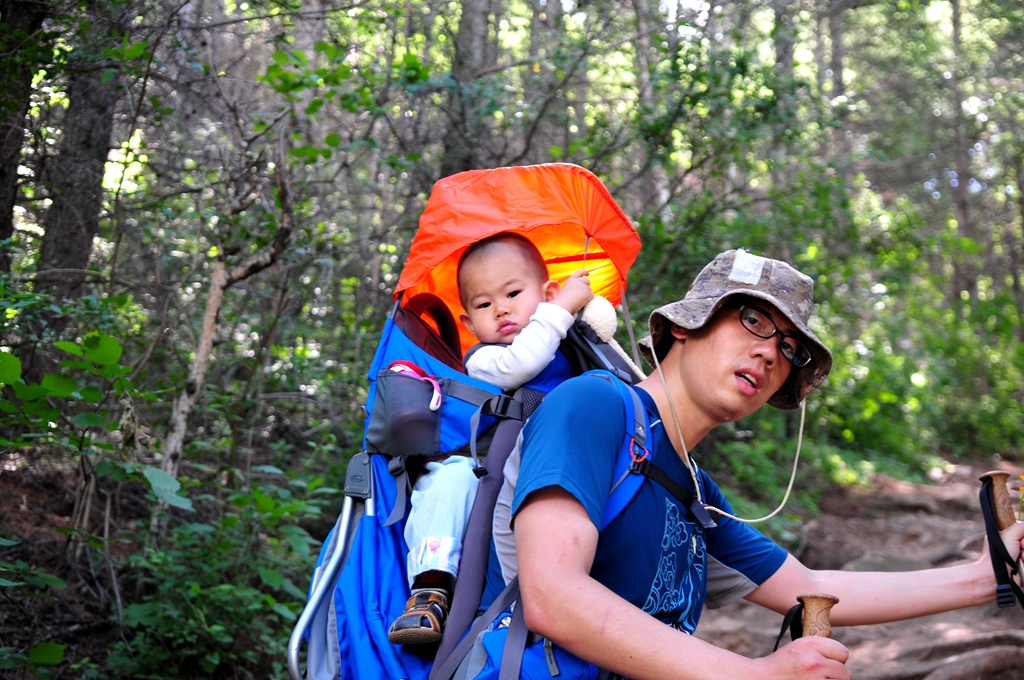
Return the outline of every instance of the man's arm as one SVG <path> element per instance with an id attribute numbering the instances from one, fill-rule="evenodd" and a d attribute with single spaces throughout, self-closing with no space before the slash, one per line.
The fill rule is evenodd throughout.
<path id="1" fill-rule="evenodd" d="M 678 631 L 653 618 L 591 578 L 589 574 L 597 545 L 598 531 L 581 504 L 562 488 L 548 487 L 530 494 L 516 515 L 515 536 L 518 553 L 522 604 L 528 628 L 598 666 L 640 680 L 755 678 L 848 679 L 851 675 L 844 665 L 848 652 L 839 642 L 822 638 L 803 638 L 762 659 L 748 659 Z"/>
<path id="2" fill-rule="evenodd" d="M 751 601 L 781 613 L 796 603 L 796 597 L 802 593 L 825 592 L 837 596 L 841 602 L 831 609 L 830 619 L 836 626 L 882 623 L 938 613 L 989 602 L 994 599 L 996 584 L 986 546 L 980 558 L 973 562 L 947 567 L 909 572 L 871 572 L 817 571 L 808 569 L 791 555 L 778 571 L 746 598 Z M 1019 555 L 1024 537 L 1024 523 L 1018 523 L 1001 533 L 1011 557 Z"/>

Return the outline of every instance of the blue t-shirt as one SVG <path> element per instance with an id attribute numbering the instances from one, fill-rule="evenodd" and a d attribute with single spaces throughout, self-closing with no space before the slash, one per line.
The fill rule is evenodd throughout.
<path id="1" fill-rule="evenodd" d="M 622 512 L 600 533 L 591 576 L 646 612 L 685 632 L 695 631 L 703 605 L 719 606 L 743 597 L 776 572 L 786 558 L 787 552 L 749 525 L 722 516 L 716 528 L 706 530 L 697 523 L 686 507 L 661 485 L 648 478 Z M 550 393 L 524 428 L 520 472 L 512 504 L 512 518 L 530 493 L 549 486 L 562 487 L 584 506 L 595 526 L 601 527 L 605 503 L 615 480 L 613 468 L 626 434 L 625 407 L 617 388 L 605 379 L 586 376 L 567 381 Z M 653 462 L 684 488 L 693 489 L 690 473 L 674 450 L 659 419 L 653 399 L 641 389 L 637 389 L 652 424 L 648 446 Z M 697 470 L 704 502 L 731 513 L 731 507 L 709 476 Z"/>

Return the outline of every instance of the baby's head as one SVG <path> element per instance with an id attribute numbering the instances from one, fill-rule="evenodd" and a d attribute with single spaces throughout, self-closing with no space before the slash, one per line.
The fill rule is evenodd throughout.
<path id="1" fill-rule="evenodd" d="M 457 271 L 457 281 L 461 303 L 466 311 L 460 315 L 460 320 L 481 342 L 491 344 L 508 344 L 527 324 L 540 302 L 550 301 L 559 289 L 557 282 L 549 279 L 546 264 L 534 244 L 523 236 L 508 231 L 484 239 L 470 246 L 461 257 Z"/>

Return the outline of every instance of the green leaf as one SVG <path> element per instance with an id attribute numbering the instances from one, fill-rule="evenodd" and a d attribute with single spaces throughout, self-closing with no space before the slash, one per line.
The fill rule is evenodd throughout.
<path id="1" fill-rule="evenodd" d="M 19 586 L 24 585 L 24 581 L 11 581 L 7 579 L 0 577 L 0 587 L 15 587 Z"/>
<path id="2" fill-rule="evenodd" d="M 22 367 L 21 361 L 15 356 L 7 352 L 0 352 L 0 385 L 11 385 L 18 381 L 21 377 Z"/>
<path id="3" fill-rule="evenodd" d="M 20 400 L 28 402 L 43 398 L 49 393 L 44 387 L 38 384 L 29 385 L 22 382 L 17 382 L 12 385 L 16 395 Z"/>
<path id="4" fill-rule="evenodd" d="M 277 588 L 281 587 L 284 581 L 284 575 L 279 571 L 266 568 L 260 568 L 259 573 L 261 580 L 268 586 L 272 588 Z"/>
<path id="5" fill-rule="evenodd" d="M 253 497 L 256 502 L 257 509 L 263 513 L 271 512 L 274 508 L 275 504 L 274 499 L 270 496 L 261 492 L 257 489 L 253 489 Z"/>
<path id="6" fill-rule="evenodd" d="M 142 42 L 131 45 L 125 52 L 125 56 L 126 60 L 136 59 L 145 54 L 148 44 L 147 40 Z"/>
<path id="7" fill-rule="evenodd" d="M 28 654 L 30 661 L 36 664 L 45 665 L 58 665 L 63 663 L 65 647 L 66 646 L 51 642 L 42 642 L 31 649 Z"/>
<path id="8" fill-rule="evenodd" d="M 113 461 L 102 461 L 96 465 L 96 471 L 98 475 L 111 477 L 116 482 L 120 482 L 127 478 L 128 472 L 123 464 Z"/>
<path id="9" fill-rule="evenodd" d="M 78 386 L 75 380 L 71 377 L 60 374 L 46 374 L 42 379 L 41 384 L 52 396 L 61 397 L 66 397 L 71 396 Z"/>
<path id="10" fill-rule="evenodd" d="M 119 342 L 111 336 L 101 332 L 93 332 L 84 337 L 82 343 L 84 349 L 85 357 L 91 362 L 102 365 L 116 364 L 120 359 L 122 352 L 122 348 Z"/>
<path id="11" fill-rule="evenodd" d="M 7 539 L 0 536 L 0 547 L 9 547 L 20 544 L 18 540 Z"/>
<path id="12" fill-rule="evenodd" d="M 13 669 L 21 667 L 25 665 L 27 661 L 26 656 L 15 653 L 14 648 L 10 647 L 0 647 L 0 670 L 7 669 Z"/>
<path id="13" fill-rule="evenodd" d="M 86 412 L 74 415 L 70 419 L 71 423 L 79 427 L 99 427 L 104 425 L 106 421 L 100 414 L 92 412 Z"/>
<path id="14" fill-rule="evenodd" d="M 79 390 L 79 394 L 84 402 L 89 403 L 94 403 L 100 401 L 103 397 L 103 393 L 96 387 L 89 386 Z"/>
<path id="15" fill-rule="evenodd" d="M 83 357 L 83 352 L 81 347 L 75 343 L 67 341 L 58 341 L 54 343 L 56 347 L 65 351 L 78 357 Z"/>
<path id="16" fill-rule="evenodd" d="M 162 470 L 151 466 L 145 466 L 142 471 L 147 482 L 158 499 L 172 506 L 191 511 L 193 509 L 191 501 L 187 498 L 176 495 L 181 486 L 177 480 Z"/>

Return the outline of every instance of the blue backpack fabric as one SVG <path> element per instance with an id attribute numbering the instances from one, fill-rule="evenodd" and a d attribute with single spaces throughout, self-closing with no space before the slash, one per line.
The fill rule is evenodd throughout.
<path id="1" fill-rule="evenodd" d="M 391 622 L 402 613 L 409 595 L 405 556 L 408 552 L 403 533 L 408 506 L 409 476 L 406 464 L 417 456 L 442 454 L 473 455 L 486 444 L 498 420 L 522 418 L 522 410 L 496 386 L 467 377 L 461 370 L 461 360 L 443 347 L 424 348 L 434 335 L 415 314 L 397 306 L 387 321 L 368 375 L 369 385 L 364 451 L 349 464 L 345 495 L 365 499 L 361 518 L 340 519 L 320 550 L 310 587 L 311 594 L 321 578 L 332 578 L 331 595 L 318 609 L 308 629 L 307 678 L 398 678 L 426 680 L 437 646 L 392 645 L 386 636 Z M 343 566 L 337 574 L 324 574 L 324 567 L 337 550 L 344 552 Z M 416 377 L 408 370 L 392 370 L 396 362 L 402 367 L 414 366 L 425 378 Z M 431 410 L 435 396 L 440 403 Z"/>
<path id="2" fill-rule="evenodd" d="M 310 586 L 311 600 L 315 589 L 325 587 L 330 594 L 316 610 L 308 627 L 306 677 L 311 680 L 399 678 L 409 680 L 444 678 L 450 663 L 456 665 L 468 648 L 463 639 L 479 611 L 489 551 L 494 501 L 503 479 L 503 467 L 526 417 L 541 402 L 544 392 L 524 388 L 509 396 L 493 385 L 467 377 L 459 360 L 416 315 L 397 305 L 387 323 L 369 372 L 364 452 L 350 462 L 346 484 L 346 508 L 351 498 L 363 499 L 361 516 L 341 517 L 320 551 Z M 391 622 L 403 612 L 409 593 L 406 570 L 404 530 L 410 488 L 409 469 L 421 455 L 453 454 L 474 456 L 485 451 L 479 490 L 464 541 L 462 562 L 443 639 L 439 645 L 392 645 L 386 636 Z M 634 441 L 642 447 L 647 428 L 644 422 L 642 434 L 625 443 L 620 463 L 624 477 L 608 504 L 624 507 L 642 482 L 642 476 L 628 473 Z M 621 387 L 628 415 L 636 411 L 636 395 L 610 372 L 593 371 Z M 522 641 L 507 648 L 521 659 L 525 645 L 525 625 Z M 558 655 L 569 668 L 575 658 L 558 649 Z M 486 640 L 494 648 L 503 632 Z"/>

